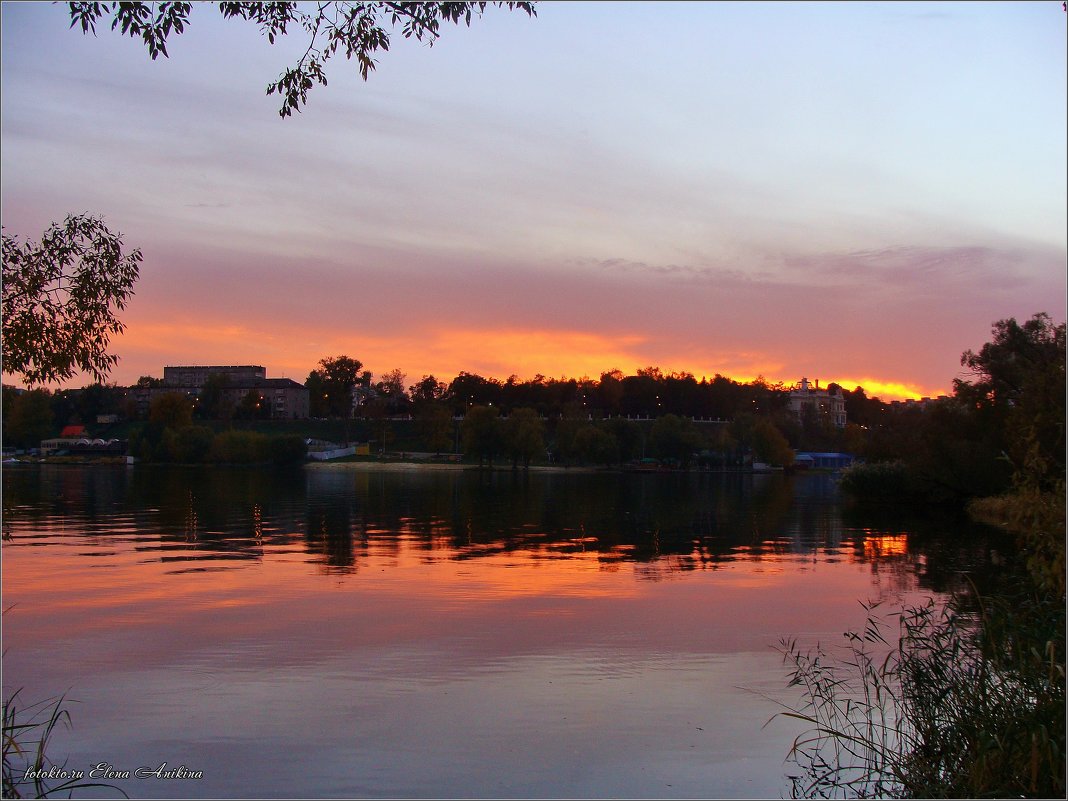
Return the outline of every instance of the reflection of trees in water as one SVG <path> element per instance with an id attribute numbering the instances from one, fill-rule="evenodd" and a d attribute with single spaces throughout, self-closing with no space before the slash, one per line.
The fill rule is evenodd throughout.
<path id="1" fill-rule="evenodd" d="M 996 583 L 1003 557 L 1015 550 L 1011 537 L 1002 532 L 970 521 L 963 512 L 934 509 L 921 511 L 887 507 L 866 507 L 844 506 L 842 515 L 845 525 L 856 533 L 853 539 L 853 559 L 870 564 L 872 572 L 889 577 L 895 575 L 902 584 L 907 576 L 918 578 L 920 588 L 938 593 L 959 592 L 973 584 L 982 592 Z"/>
<path id="2" fill-rule="evenodd" d="M 730 473 L 626 474 L 474 472 L 388 472 L 151 467 L 126 468 L 64 466 L 9 470 L 4 473 L 5 528 L 29 536 L 33 526 L 55 516 L 77 520 L 87 536 L 103 543 L 118 537 L 135 539 L 148 551 L 163 550 L 162 559 L 261 559 L 269 550 L 298 546 L 320 558 L 327 571 L 351 572 L 372 550 L 379 559 L 414 551 L 428 560 L 475 559 L 491 554 L 520 551 L 547 558 L 594 552 L 605 570 L 626 562 L 643 564 L 639 574 L 651 578 L 680 571 L 717 569 L 730 561 L 807 557 L 845 559 L 868 564 L 880 577 L 904 587 L 918 574 L 923 587 L 942 592 L 960 585 L 962 570 L 981 577 L 990 570 L 990 551 L 1006 546 L 993 533 L 956 518 L 904 518 L 899 510 L 870 511 L 841 506 L 833 477 L 819 474 L 795 477 Z"/>
<path id="3" fill-rule="evenodd" d="M 3 508 L 5 521 L 14 520 L 40 522 L 56 516 L 75 518 L 84 526 L 87 536 L 92 537 L 99 531 L 107 532 L 117 509 L 125 505 L 127 489 L 127 470 L 125 466 L 99 465 L 90 470 L 78 465 L 44 464 L 35 466 L 6 466 L 3 471 Z"/>
<path id="4" fill-rule="evenodd" d="M 152 467 L 145 466 L 129 472 L 129 504 L 135 517 L 137 531 L 142 535 L 152 535 L 164 551 L 177 548 L 193 551 L 192 558 L 260 559 L 266 547 L 292 542 L 294 514 L 303 495 L 303 477 L 300 472 L 249 469 Z"/>
<path id="5" fill-rule="evenodd" d="M 356 565 L 356 552 L 354 538 L 358 536 L 362 545 L 366 541 L 363 531 L 366 522 L 361 520 L 355 494 L 352 490 L 352 475 L 327 474 L 317 482 L 311 480 L 315 473 L 305 477 L 306 497 L 303 538 L 309 552 L 322 555 L 326 569 L 331 572 L 353 572 Z"/>

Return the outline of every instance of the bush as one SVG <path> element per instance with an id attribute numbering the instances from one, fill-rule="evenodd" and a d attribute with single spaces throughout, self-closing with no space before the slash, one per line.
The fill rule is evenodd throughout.
<path id="1" fill-rule="evenodd" d="M 211 429 L 205 426 L 190 425 L 175 431 L 173 437 L 165 439 L 170 451 L 171 460 L 180 463 L 199 463 L 205 461 L 211 449 L 215 435 Z"/>
<path id="2" fill-rule="evenodd" d="M 573 441 L 573 447 L 582 462 L 608 465 L 619 460 L 619 449 L 618 442 L 612 434 L 594 425 L 587 425 L 580 428 L 575 434 Z"/>
<path id="3" fill-rule="evenodd" d="M 875 501 L 921 500 L 922 493 L 917 486 L 917 481 L 907 465 L 901 461 L 856 463 L 843 470 L 840 481 L 841 489 L 859 500 Z"/>
<path id="4" fill-rule="evenodd" d="M 277 465 L 284 466 L 299 464 L 304 462 L 307 456 L 307 444 L 301 436 L 293 434 L 270 437 L 267 443 L 267 450 L 271 461 Z"/>
<path id="5" fill-rule="evenodd" d="M 672 414 L 667 414 L 654 421 L 649 433 L 649 448 L 652 454 L 662 459 L 676 459 L 684 467 L 688 466 L 694 453 L 701 448 L 701 438 L 698 429 L 691 420 Z"/>
<path id="6" fill-rule="evenodd" d="M 168 456 L 163 441 L 164 435 L 167 430 L 163 423 L 155 422 L 149 422 L 132 433 L 129 441 L 128 452 L 139 459 L 149 462 L 159 460 L 165 460 Z"/>
<path id="7" fill-rule="evenodd" d="M 752 446 L 756 456 L 761 461 L 787 468 L 794 464 L 794 453 L 787 440 L 775 425 L 769 421 L 761 419 L 754 424 L 752 434 Z"/>
<path id="8" fill-rule="evenodd" d="M 209 460 L 216 463 L 239 464 L 247 464 L 266 461 L 270 458 L 268 451 L 268 436 L 256 432 L 232 430 L 221 433 L 214 438 L 209 455 Z"/>
<path id="9" fill-rule="evenodd" d="M 1044 492 L 1033 487 L 1021 487 L 1011 494 L 975 499 L 968 504 L 969 515 L 980 522 L 1001 527 L 1015 535 L 1025 554 L 1027 567 L 1036 586 L 1057 598 L 1065 598 L 1065 493 L 1063 479 L 1054 492 Z"/>

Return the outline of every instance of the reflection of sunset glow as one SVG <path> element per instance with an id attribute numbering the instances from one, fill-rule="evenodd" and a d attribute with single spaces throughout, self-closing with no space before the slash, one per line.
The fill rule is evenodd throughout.
<path id="1" fill-rule="evenodd" d="M 458 505 L 453 482 L 386 477 L 369 471 L 309 471 L 305 488 L 289 497 L 279 484 L 249 484 L 243 472 L 211 485 L 227 492 L 225 501 L 195 483 L 175 480 L 162 495 L 149 487 L 152 511 L 133 525 L 124 514 L 96 516 L 89 525 L 75 506 L 44 520 L 16 514 L 6 523 L 4 600 L 17 605 L 4 633 L 27 640 L 59 620 L 78 620 L 80 624 L 52 634 L 56 648 L 76 648 L 88 662 L 103 658 L 142 665 L 174 663 L 176 646 L 210 654 L 239 648 L 254 661 L 317 664 L 332 654 L 382 648 L 461 648 L 476 664 L 512 654 L 550 652 L 564 643 L 586 647 L 591 640 L 667 651 L 763 650 L 785 632 L 811 630 L 812 621 L 836 621 L 834 628 L 853 626 L 855 598 L 912 591 L 917 579 L 910 563 L 897 557 L 906 551 L 905 536 L 870 531 L 865 554 L 831 533 L 763 539 L 674 538 L 651 533 L 631 542 L 608 526 L 601 537 L 596 509 L 548 523 L 529 516 L 485 519 L 477 495 Z M 57 472 L 61 496 L 110 507 L 112 487 L 99 472 Z M 550 481 L 514 496 L 552 498 L 570 508 L 579 497 Z M 406 494 L 426 489 L 426 497 L 454 498 L 448 506 L 421 505 Z M 260 648 L 264 642 L 286 643 L 283 650 Z"/>
<path id="2" fill-rule="evenodd" d="M 867 559 L 878 559 L 882 558 L 906 556 L 908 552 L 907 534 L 870 534 L 864 537 L 864 554 Z"/>
<path id="3" fill-rule="evenodd" d="M 346 594 L 373 594 L 401 607 L 426 606 L 439 611 L 465 609 L 521 600 L 553 603 L 647 598 L 650 580 L 682 580 L 707 570 L 718 575 L 708 590 L 723 604 L 734 594 L 787 592 L 809 568 L 799 564 L 799 555 L 768 550 L 706 563 L 692 555 L 675 555 L 651 561 L 627 561 L 631 547 L 621 546 L 602 551 L 581 546 L 596 543 L 591 537 L 544 544 L 535 541 L 518 550 L 494 551 L 495 544 L 458 549 L 441 538 L 440 547 L 427 551 L 425 539 L 399 534 L 393 537 L 371 536 L 366 548 L 355 555 L 355 568 L 343 584 Z M 191 545 L 161 544 L 164 552 L 145 548 L 145 542 L 115 543 L 115 552 L 110 555 L 106 587 L 86 556 L 57 549 L 7 546 L 6 558 L 13 567 L 6 582 L 8 591 L 22 600 L 24 617 L 51 616 L 63 610 L 94 610 L 90 618 L 104 620 L 103 610 L 113 609 L 129 622 L 148 623 L 178 607 L 204 614 L 248 609 L 251 614 L 282 594 L 303 606 L 301 586 L 320 586 L 322 572 L 289 544 L 262 546 L 262 559 L 254 561 L 219 561 L 222 555 Z M 905 554 L 906 534 L 866 538 L 865 553 L 872 558 Z M 61 590 L 52 584 L 58 559 L 68 565 Z M 861 574 L 840 575 L 844 588 L 853 585 Z M 189 568 L 175 573 L 175 563 Z"/>

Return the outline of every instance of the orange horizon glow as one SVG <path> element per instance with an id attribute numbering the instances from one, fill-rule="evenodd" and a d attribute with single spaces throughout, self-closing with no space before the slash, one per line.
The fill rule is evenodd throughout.
<path id="1" fill-rule="evenodd" d="M 884 400 L 901 400 L 931 398 L 951 394 L 947 388 L 922 388 L 914 384 L 908 384 L 896 381 L 888 381 L 868 377 L 861 379 L 835 379 L 835 383 L 850 391 L 854 390 L 858 387 L 863 387 L 867 397 Z"/>
<path id="2" fill-rule="evenodd" d="M 391 335 L 346 335 L 332 328 L 286 327 L 251 321 L 247 324 L 202 322 L 193 324 L 138 320 L 114 341 L 112 351 L 121 357 L 111 382 L 131 386 L 142 374 L 161 378 L 164 365 L 253 364 L 265 366 L 268 377 L 288 377 L 302 384 L 321 359 L 344 354 L 360 360 L 377 378 L 393 368 L 400 368 L 410 386 L 427 374 L 447 383 L 462 371 L 504 381 L 513 374 L 522 382 L 541 375 L 547 378 L 599 379 L 602 373 L 617 369 L 629 376 L 648 366 L 658 366 L 665 375 L 675 372 L 692 374 L 698 381 L 721 375 L 742 384 L 760 379 L 791 388 L 804 376 L 825 386 L 833 382 L 850 391 L 862 385 L 868 397 L 877 397 L 884 401 L 914 399 L 946 394 L 946 389 L 932 388 L 898 377 L 825 378 L 811 373 L 790 375 L 788 366 L 761 353 L 729 354 L 720 359 L 698 358 L 691 352 L 675 356 L 665 352 L 659 359 L 649 355 L 650 338 L 638 333 L 604 335 L 587 331 L 520 328 L 444 328 Z M 73 388 L 93 383 L 89 377 L 76 378 L 52 387 Z"/>

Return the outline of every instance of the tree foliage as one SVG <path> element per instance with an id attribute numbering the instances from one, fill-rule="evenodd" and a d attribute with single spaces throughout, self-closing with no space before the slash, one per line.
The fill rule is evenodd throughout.
<path id="1" fill-rule="evenodd" d="M 247 464 L 265 461 L 269 460 L 268 445 L 268 437 L 258 432 L 248 431 L 229 430 L 221 433 L 214 437 L 207 457 L 210 461 L 227 464 Z"/>
<path id="2" fill-rule="evenodd" d="M 1065 382 L 1066 328 L 1064 322 L 1056 326 L 1048 314 L 1038 313 L 1021 325 L 1013 318 L 997 321 L 992 328 L 993 339 L 982 346 L 978 353 L 968 350 L 961 356 L 961 364 L 972 371 L 973 381 L 957 379 L 954 383 L 955 394 L 982 419 L 987 426 L 1002 433 L 1003 441 L 999 444 L 1009 456 L 1017 470 L 1025 470 L 1033 477 L 1043 477 L 1042 489 L 1051 489 L 1051 481 L 1063 481 L 1065 466 Z"/>
<path id="3" fill-rule="evenodd" d="M 399 414 L 407 408 L 409 400 L 404 384 L 406 376 L 399 368 L 395 369 L 381 376 L 379 381 L 375 385 L 374 389 L 382 401 L 386 412 L 390 414 Z"/>
<path id="4" fill-rule="evenodd" d="M 425 402 L 415 406 L 414 416 L 417 428 L 426 445 L 437 454 L 450 447 L 453 441 L 453 419 L 448 409 L 442 404 L 431 402 Z"/>
<path id="5" fill-rule="evenodd" d="M 38 389 L 16 395 L 4 391 L 4 423 L 3 438 L 5 443 L 25 448 L 34 448 L 39 446 L 42 440 L 52 436 L 54 429 L 54 418 L 49 392 Z"/>
<path id="6" fill-rule="evenodd" d="M 285 434 L 277 436 L 269 437 L 267 441 L 267 455 L 274 464 L 280 466 L 289 466 L 303 463 L 307 456 L 308 447 L 304 438 L 296 434 Z"/>
<path id="7" fill-rule="evenodd" d="M 462 422 L 462 432 L 465 453 L 478 456 L 481 468 L 487 458 L 491 468 L 494 457 L 502 451 L 504 446 L 504 435 L 498 408 L 493 406 L 472 406 Z"/>
<path id="8" fill-rule="evenodd" d="M 572 446 L 577 457 L 585 463 L 609 465 L 619 460 L 619 444 L 615 437 L 610 433 L 595 425 L 588 423 L 578 428 L 573 437 Z"/>
<path id="9" fill-rule="evenodd" d="M 152 398 L 149 409 L 149 421 L 175 430 L 191 425 L 192 421 L 193 404 L 191 399 L 183 393 L 177 392 L 165 392 Z"/>
<path id="10" fill-rule="evenodd" d="M 1063 608 L 1065 585 L 1065 486 L 1066 424 L 1065 323 L 1055 325 L 1048 315 L 1040 312 L 1021 325 L 1013 318 L 994 323 L 992 341 L 985 344 L 978 353 L 966 351 L 961 362 L 973 371 L 974 382 L 955 381 L 955 393 L 973 413 L 1000 433 L 998 444 L 1013 466 L 1012 491 L 998 498 L 988 498 L 973 507 L 981 516 L 1004 524 L 1016 533 L 1027 555 L 1027 566 L 1037 587 L 1056 598 Z"/>
<path id="11" fill-rule="evenodd" d="M 138 277 L 142 256 L 139 248 L 124 254 L 121 234 L 111 232 L 99 217 L 71 214 L 61 223 L 51 223 L 39 243 L 3 234 L 3 371 L 19 374 L 28 385 L 70 379 L 78 370 L 91 374 L 96 381 L 104 381 L 119 357 L 107 352 L 110 337 L 125 330 L 115 313 L 124 309 Z"/>
<path id="12" fill-rule="evenodd" d="M 236 414 L 240 419 L 247 420 L 256 420 L 269 419 L 271 410 L 269 404 L 259 390 L 252 388 L 246 392 L 237 405 Z"/>
<path id="13" fill-rule="evenodd" d="M 225 19 L 238 19 L 255 24 L 271 44 L 294 31 L 302 31 L 309 43 L 295 64 L 284 69 L 277 79 L 267 84 L 266 95 L 279 95 L 283 102 L 278 114 L 285 119 L 306 104 L 308 93 L 316 84 L 327 85 L 325 63 L 340 51 L 349 60 L 356 60 L 361 77 L 366 80 L 377 65 L 375 55 L 390 48 L 390 30 L 399 28 L 402 36 L 431 44 L 439 37 L 442 23 L 471 25 L 473 18 L 483 15 L 487 2 L 335 2 L 310 3 L 286 2 L 221 2 L 216 5 Z M 83 33 L 95 32 L 97 22 L 110 20 L 110 28 L 143 42 L 153 60 L 161 56 L 168 57 L 167 44 L 170 36 L 182 34 L 190 23 L 193 4 L 188 2 L 70 2 L 71 28 L 80 27 Z M 537 15 L 532 2 L 495 2 L 494 6 L 525 11 L 530 16 Z"/>
<path id="14" fill-rule="evenodd" d="M 235 411 L 234 404 L 229 397 L 227 391 L 231 384 L 229 376 L 223 373 L 216 373 L 208 376 L 201 389 L 199 397 L 198 411 L 201 418 L 209 420 L 230 420 L 233 416 Z"/>
<path id="15" fill-rule="evenodd" d="M 320 360 L 318 368 L 310 374 L 305 386 L 309 389 L 312 410 L 320 409 L 329 416 L 347 418 L 352 416 L 353 392 L 358 385 L 365 385 L 369 383 L 371 373 L 362 371 L 363 363 L 345 355 Z"/>
<path id="16" fill-rule="evenodd" d="M 417 405 L 424 404 L 440 400 L 444 397 L 448 389 L 448 385 L 443 382 L 438 382 L 433 375 L 424 375 L 422 379 L 417 383 L 412 385 L 408 388 L 408 393 L 411 401 Z"/>
<path id="17" fill-rule="evenodd" d="M 460 414 L 466 414 L 466 410 L 471 406 L 496 404 L 500 407 L 501 395 L 501 384 L 494 379 L 486 379 L 479 375 L 461 371 L 449 385 L 445 393 L 447 397 L 451 398 L 455 411 Z"/>
<path id="18" fill-rule="evenodd" d="M 621 418 L 608 419 L 604 424 L 604 430 L 614 438 L 617 450 L 616 458 L 621 461 L 628 461 L 641 456 L 643 434 L 637 423 Z"/>
<path id="19" fill-rule="evenodd" d="M 1047 313 L 1038 313 L 1021 325 L 1013 318 L 996 321 L 992 328 L 992 340 L 984 344 L 977 353 L 969 349 L 961 355 L 961 365 L 970 368 L 974 381 L 954 380 L 956 395 L 974 403 L 1005 407 L 1018 405 L 1036 378 L 1051 370 L 1064 374 L 1065 342 L 1065 324 L 1055 325 Z"/>
<path id="20" fill-rule="evenodd" d="M 676 459 L 684 466 L 688 465 L 693 455 L 701 446 L 700 434 L 693 422 L 671 413 L 657 419 L 650 430 L 649 441 L 652 452 L 659 458 Z"/>
<path id="21" fill-rule="evenodd" d="M 864 402 L 871 426 L 864 443 L 864 455 L 871 461 L 900 462 L 895 472 L 907 480 L 884 481 L 874 472 L 862 482 L 864 468 L 858 469 L 858 482 L 844 482 L 842 487 L 863 489 L 860 495 L 883 496 L 903 489 L 902 498 L 922 503 L 960 503 L 969 499 L 1000 495 L 1011 490 L 1041 498 L 1050 493 L 1063 503 L 1065 466 L 1065 324 L 1054 324 L 1048 314 L 1038 313 L 1022 324 L 1011 318 L 993 323 L 992 338 L 977 351 L 967 350 L 960 359 L 972 376 L 954 380 L 954 398 L 917 408 L 886 412 L 854 393 L 852 400 Z M 1045 501 L 1027 501 L 1028 508 L 1038 508 Z"/>
<path id="22" fill-rule="evenodd" d="M 171 437 L 164 437 L 172 460 L 179 463 L 191 464 L 205 461 L 213 443 L 214 433 L 209 427 L 197 425 L 188 425 L 173 432 Z"/>
<path id="23" fill-rule="evenodd" d="M 506 448 L 512 459 L 514 469 L 521 460 L 525 469 L 529 469 L 532 458 L 542 455 L 545 451 L 544 426 L 536 411 L 529 408 L 521 408 L 513 411 L 504 423 L 504 436 Z"/>
<path id="24" fill-rule="evenodd" d="M 762 461 L 774 465 L 785 467 L 790 467 L 794 461 L 794 453 L 785 437 L 771 422 L 765 419 L 760 419 L 754 424 L 752 432 L 752 446 L 756 456 Z"/>

